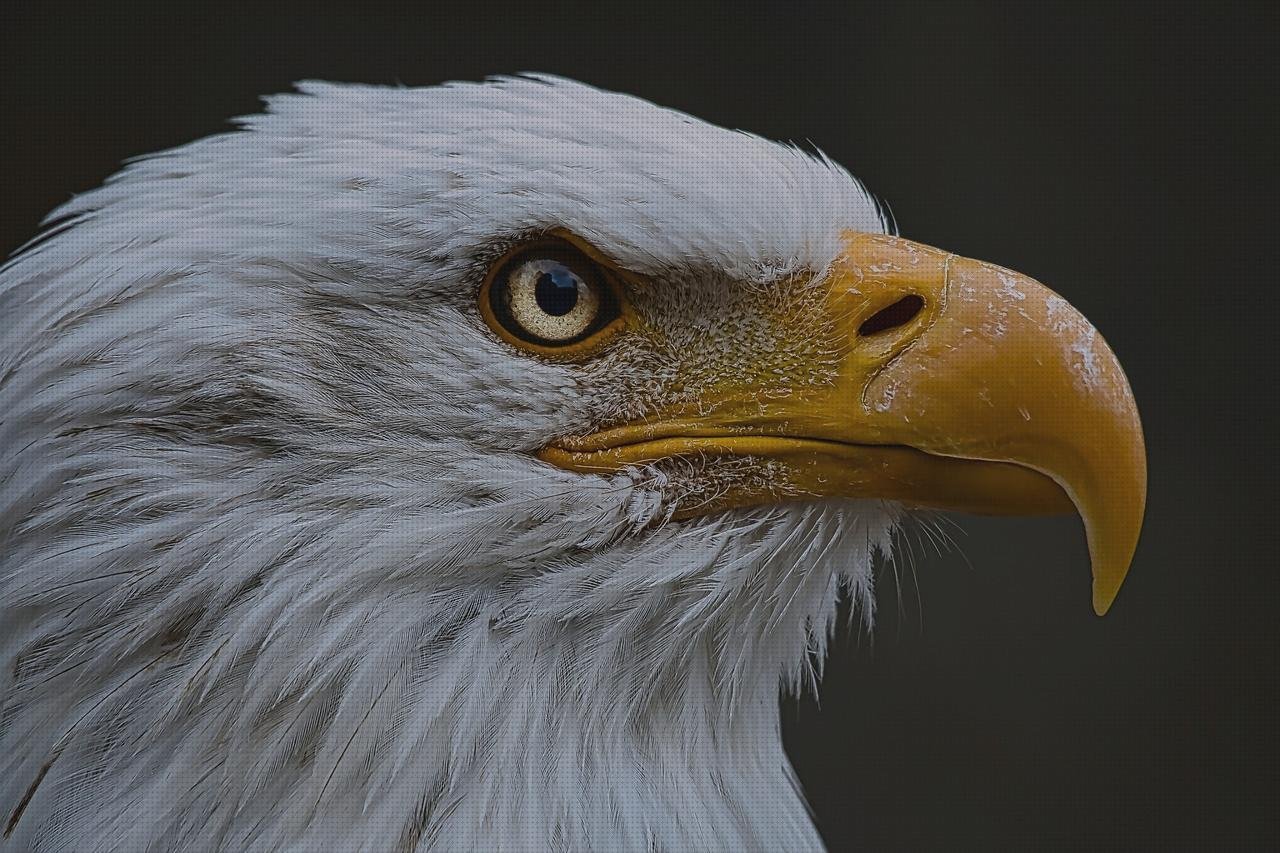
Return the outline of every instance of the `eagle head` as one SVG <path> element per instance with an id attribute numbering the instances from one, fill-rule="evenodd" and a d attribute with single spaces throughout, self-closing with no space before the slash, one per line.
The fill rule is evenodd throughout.
<path id="1" fill-rule="evenodd" d="M 1108 608 L 1129 565 L 1144 510 L 1145 460 L 1137 412 L 1124 374 L 1097 331 L 1061 298 L 1023 275 L 899 238 L 863 185 L 829 159 L 559 78 L 528 77 L 415 89 L 305 83 L 229 132 L 143 159 L 59 209 L 48 232 L 0 270 L 0 694 L 0 848 L 16 850 L 538 849 L 797 850 L 821 846 L 779 740 L 778 688 L 815 683 L 842 591 L 871 620 L 873 557 L 889 551 L 894 525 L 916 506 L 1016 515 L 1079 510 L 1089 536 L 1095 609 Z"/>

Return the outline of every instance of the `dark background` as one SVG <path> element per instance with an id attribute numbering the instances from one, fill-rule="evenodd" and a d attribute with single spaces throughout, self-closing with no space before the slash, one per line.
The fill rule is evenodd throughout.
<path id="1" fill-rule="evenodd" d="M 122 159 L 221 131 L 227 117 L 259 110 L 258 98 L 307 77 L 415 86 L 531 69 L 565 74 L 771 137 L 813 141 L 890 202 L 905 236 L 1021 270 L 1059 290 L 1100 327 L 1126 367 L 1143 413 L 1150 455 L 1150 495 L 1146 528 L 1129 581 L 1108 618 L 1091 614 L 1085 541 L 1076 520 L 960 520 L 959 552 L 937 553 L 922 539 L 900 585 L 885 572 L 875 637 L 840 633 L 820 700 L 784 701 L 786 742 L 832 850 L 1275 849 L 1280 842 L 1277 696 L 1276 367 L 1277 11 L 1231 4 L 947 4 L 661 6 L 638 0 L 614 8 L 475 1 L 388 11 L 301 6 L 9 3 L 0 14 L 1 251 L 7 253 L 33 234 L 48 209 L 107 177 Z"/>

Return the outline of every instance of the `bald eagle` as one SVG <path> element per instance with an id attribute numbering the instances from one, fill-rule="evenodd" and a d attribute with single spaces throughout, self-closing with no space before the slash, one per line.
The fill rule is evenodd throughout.
<path id="1" fill-rule="evenodd" d="M 1086 525 L 1097 613 L 1111 605 L 1136 546 L 1145 497 L 1145 454 L 1136 407 L 1123 371 L 1095 328 L 1061 298 L 1023 275 L 899 238 L 864 186 L 830 159 L 561 78 L 530 76 L 417 89 L 304 82 L 232 131 L 142 159 L 54 212 L 49 229 L 0 270 L 0 849 L 17 851 L 340 850 L 802 850 L 822 847 L 780 741 L 779 691 L 815 684 L 842 594 L 870 622 L 874 560 L 890 551 L 893 528 L 918 506 L 1012 515 L 1077 511 Z"/>

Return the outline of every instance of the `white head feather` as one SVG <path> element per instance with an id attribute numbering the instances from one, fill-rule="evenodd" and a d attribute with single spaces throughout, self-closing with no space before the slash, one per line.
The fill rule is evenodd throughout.
<path id="1" fill-rule="evenodd" d="M 233 131 L 142 160 L 54 213 L 63 223 L 0 271 L 0 665 L 0 819 L 7 824 L 3 850 L 805 849 L 820 845 L 780 744 L 777 691 L 815 678 L 843 584 L 869 620 L 872 553 L 887 549 L 893 507 L 829 501 L 729 512 L 696 521 L 667 523 L 682 471 L 655 467 L 608 478 L 572 474 L 537 462 L 528 451 L 634 408 L 618 386 L 641 387 L 647 378 L 523 357 L 489 333 L 474 308 L 483 268 L 515 240 L 559 226 L 581 235 L 625 268 L 716 298 L 830 264 L 844 229 L 885 230 L 878 207 L 857 181 L 829 161 L 627 97 L 544 76 L 415 90 L 306 83 Z"/>

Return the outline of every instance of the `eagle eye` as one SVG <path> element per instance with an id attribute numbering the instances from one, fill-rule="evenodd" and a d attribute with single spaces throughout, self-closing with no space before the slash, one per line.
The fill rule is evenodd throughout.
<path id="1" fill-rule="evenodd" d="M 615 326 L 621 315 L 621 307 L 616 288 L 607 270 L 567 241 L 555 240 L 522 247 L 500 260 L 491 270 L 481 294 L 481 313 L 500 335 L 510 342 L 543 354 L 580 353 L 583 344 L 593 344 L 602 331 Z"/>

